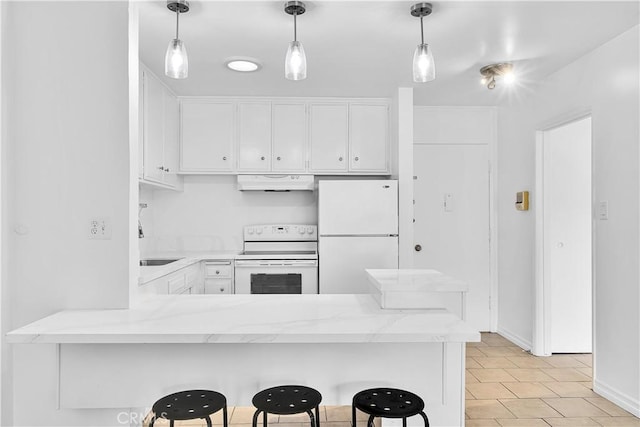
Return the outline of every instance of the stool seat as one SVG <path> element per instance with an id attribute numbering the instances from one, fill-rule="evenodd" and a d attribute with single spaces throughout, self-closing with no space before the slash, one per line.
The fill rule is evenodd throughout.
<path id="1" fill-rule="evenodd" d="M 266 389 L 256 394 L 252 400 L 253 405 L 258 409 L 272 414 L 287 415 L 303 413 L 314 408 L 320 404 L 322 397 L 318 391 L 310 387 L 289 385 Z"/>
<path id="2" fill-rule="evenodd" d="M 415 394 L 408 391 L 394 388 L 373 388 L 358 392 L 353 398 L 352 409 L 352 419 L 354 427 L 356 420 L 356 409 L 357 409 L 369 415 L 369 419 L 367 423 L 367 427 L 373 426 L 373 420 L 375 417 L 390 418 L 402 418 L 403 422 L 403 427 L 406 427 L 406 418 L 416 415 L 420 415 L 424 419 L 425 427 L 429 427 L 429 420 L 424 412 L 425 404 L 422 398 Z"/>
<path id="3" fill-rule="evenodd" d="M 267 427 L 267 414 L 288 415 L 306 413 L 309 417 L 310 427 L 320 427 L 319 414 L 319 405 L 322 399 L 321 394 L 316 390 L 309 387 L 297 385 L 283 385 L 263 390 L 254 395 L 252 402 L 256 409 L 253 418 L 252 427 L 257 427 L 257 421 L 260 413 L 263 413 L 263 427 Z"/>
<path id="4" fill-rule="evenodd" d="M 169 420 L 172 426 L 174 421 L 179 421 L 199 419 L 206 419 L 208 427 L 212 424 L 209 416 L 222 409 L 224 410 L 224 426 L 226 427 L 227 423 L 227 405 L 225 396 L 218 392 L 207 390 L 188 390 L 171 394 L 163 397 L 154 403 L 152 407 L 153 416 L 150 426 L 152 427 L 156 419 L 164 419 Z"/>

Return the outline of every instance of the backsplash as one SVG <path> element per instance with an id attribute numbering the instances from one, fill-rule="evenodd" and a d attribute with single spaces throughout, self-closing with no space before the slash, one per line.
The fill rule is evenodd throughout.
<path id="1" fill-rule="evenodd" d="M 240 251 L 242 247 L 242 227 L 249 224 L 270 223 L 317 223 L 317 192 L 302 191 L 282 192 L 269 192 L 255 191 L 243 192 L 236 190 L 236 176 L 184 176 L 184 192 L 153 189 L 146 186 L 140 186 L 140 202 L 149 205 L 140 215 L 145 237 L 139 240 L 141 255 L 170 251 Z"/>

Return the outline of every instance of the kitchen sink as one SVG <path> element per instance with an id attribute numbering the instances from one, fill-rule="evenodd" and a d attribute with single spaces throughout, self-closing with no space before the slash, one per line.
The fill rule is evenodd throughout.
<path id="1" fill-rule="evenodd" d="M 183 258 L 178 258 L 176 259 L 150 259 L 140 260 L 140 266 L 161 266 L 177 261 Z"/>

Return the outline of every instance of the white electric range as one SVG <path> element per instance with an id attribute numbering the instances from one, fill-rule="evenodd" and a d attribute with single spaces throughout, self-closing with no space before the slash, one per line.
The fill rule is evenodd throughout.
<path id="1" fill-rule="evenodd" d="M 245 226 L 243 232 L 243 245 L 244 251 L 236 257 L 235 266 L 235 294 L 318 294 L 318 281 L 317 226 L 304 224 L 266 224 Z"/>

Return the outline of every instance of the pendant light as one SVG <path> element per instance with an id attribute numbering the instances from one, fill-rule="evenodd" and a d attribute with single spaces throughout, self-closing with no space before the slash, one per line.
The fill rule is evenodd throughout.
<path id="1" fill-rule="evenodd" d="M 428 82 L 435 79 L 435 64 L 431 50 L 428 45 L 424 43 L 423 18 L 431 14 L 432 10 L 432 5 L 429 3 L 416 3 L 411 8 L 411 15 L 420 18 L 421 32 L 421 44 L 418 45 L 414 53 L 413 62 L 413 78 L 414 82 Z"/>
<path id="2" fill-rule="evenodd" d="M 165 72 L 166 76 L 176 79 L 185 79 L 188 75 L 188 60 L 186 48 L 184 42 L 179 39 L 179 17 L 181 13 L 185 13 L 189 11 L 189 3 L 185 0 L 167 0 L 167 8 L 176 14 L 176 35 L 174 39 L 170 41 L 165 57 Z"/>
<path id="3" fill-rule="evenodd" d="M 294 16 L 294 39 L 289 45 L 285 60 L 285 77 L 290 80 L 302 80 L 306 78 L 307 72 L 306 58 L 303 46 L 297 39 L 297 16 L 305 13 L 306 9 L 305 4 L 300 1 L 290 1 L 284 4 L 286 5 L 284 9 L 286 13 Z"/>

